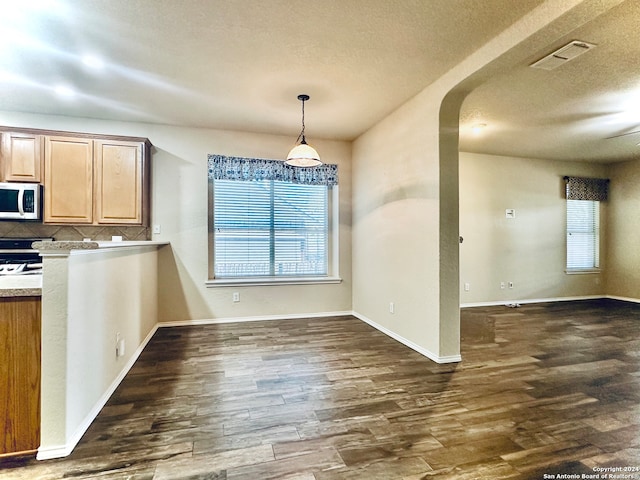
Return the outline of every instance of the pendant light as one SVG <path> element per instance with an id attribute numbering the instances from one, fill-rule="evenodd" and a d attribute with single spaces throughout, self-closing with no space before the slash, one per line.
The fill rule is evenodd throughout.
<path id="1" fill-rule="evenodd" d="M 297 97 L 302 103 L 302 130 L 296 141 L 296 143 L 300 141 L 289 153 L 285 162 L 288 165 L 298 167 L 313 167 L 321 165 L 322 163 L 316 150 L 307 143 L 305 137 L 304 106 L 305 101 L 309 100 L 309 95 L 301 94 Z"/>

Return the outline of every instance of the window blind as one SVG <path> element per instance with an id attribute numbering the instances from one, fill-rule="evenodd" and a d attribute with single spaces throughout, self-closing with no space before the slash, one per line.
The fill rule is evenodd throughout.
<path id="1" fill-rule="evenodd" d="M 219 278 L 270 276 L 325 276 L 328 271 L 328 191 L 330 187 L 326 185 L 300 184 L 273 180 L 245 181 L 216 179 L 213 184 L 214 192 L 214 275 Z"/>
<path id="2" fill-rule="evenodd" d="M 599 202 L 590 200 L 567 200 L 567 270 L 585 270 L 599 268 Z"/>

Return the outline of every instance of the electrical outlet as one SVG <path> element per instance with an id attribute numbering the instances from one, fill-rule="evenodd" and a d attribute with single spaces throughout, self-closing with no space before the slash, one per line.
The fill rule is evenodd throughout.
<path id="1" fill-rule="evenodd" d="M 119 357 L 124 356 L 125 350 L 125 342 L 123 338 L 121 338 L 121 336 L 120 332 L 116 332 L 116 356 Z"/>
<path id="2" fill-rule="evenodd" d="M 160 234 L 161 232 L 161 225 L 159 224 L 154 224 L 153 227 L 153 234 Z"/>
<path id="3" fill-rule="evenodd" d="M 505 289 L 506 285 L 505 282 L 501 282 L 500 284 L 500 288 L 503 289 Z"/>
<path id="4" fill-rule="evenodd" d="M 464 282 L 464 290 L 466 291 L 470 291 L 470 283 L 466 282 L 465 284 Z"/>
<path id="5" fill-rule="evenodd" d="M 508 285 L 511 290 L 514 286 L 514 283 L 510 281 L 508 284 Z"/>
<path id="6" fill-rule="evenodd" d="M 240 302 L 240 296 L 239 292 L 233 292 L 232 297 L 233 302 L 238 303 L 236 302 Z"/>

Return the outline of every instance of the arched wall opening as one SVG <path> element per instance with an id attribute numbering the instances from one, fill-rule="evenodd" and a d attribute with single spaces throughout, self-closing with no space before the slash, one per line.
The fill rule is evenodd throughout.
<path id="1" fill-rule="evenodd" d="M 471 72 L 445 94 L 440 105 L 438 145 L 439 163 L 439 274 L 440 278 L 439 305 L 440 318 L 439 351 L 443 357 L 460 354 L 460 272 L 459 187 L 459 119 L 464 100 L 473 90 L 493 77 L 522 64 L 529 64 L 563 39 L 570 39 L 571 32 L 624 1 L 616 0 L 601 2 L 585 0 L 561 3 L 548 1 L 514 28 L 521 28 L 520 39 L 513 42 L 516 32 L 504 31 L 504 38 L 498 38 L 479 50 L 459 66 L 458 70 Z M 457 72 L 449 72 L 448 76 L 455 76 Z M 476 63 L 475 71 L 472 63 Z"/>
<path id="2" fill-rule="evenodd" d="M 537 56 L 551 44 L 568 35 L 576 28 L 618 4 L 623 0 L 547 0 L 542 4 L 386 117 L 356 140 L 352 147 L 352 270 L 353 274 L 352 295 L 353 311 L 358 317 L 434 361 L 441 363 L 460 361 L 459 227 L 458 138 L 460 108 L 468 94 L 489 78 Z"/>

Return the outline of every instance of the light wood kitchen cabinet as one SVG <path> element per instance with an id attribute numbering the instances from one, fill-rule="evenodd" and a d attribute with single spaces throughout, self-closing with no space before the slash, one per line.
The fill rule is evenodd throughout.
<path id="1" fill-rule="evenodd" d="M 143 172 L 143 144 L 138 142 L 95 140 L 95 206 L 96 222 L 102 224 L 143 224 L 143 191 L 144 187 Z"/>
<path id="2" fill-rule="evenodd" d="M 149 208 L 148 163 L 149 145 L 146 139 L 136 139 L 96 137 L 90 138 L 79 137 L 45 136 L 44 222 L 55 224 L 145 225 L 148 223 Z"/>
<path id="3" fill-rule="evenodd" d="M 40 444 L 40 405 L 41 319 L 41 297 L 0 297 L 0 433 L 0 457 L 11 455 L 22 455 L 35 453 Z"/>
<path id="4" fill-rule="evenodd" d="M 43 222 L 49 224 L 107 225 L 133 225 L 148 226 L 150 214 L 150 155 L 152 146 L 148 139 L 139 137 L 105 135 L 0 126 L 1 143 L 0 154 L 0 181 L 16 181 L 40 183 L 44 186 L 43 203 Z"/>
<path id="5" fill-rule="evenodd" d="M 0 167 L 2 181 L 31 182 L 37 183 L 41 182 L 41 177 L 44 149 L 44 135 L 16 132 L 2 132 L 2 142 L 1 169 Z"/>
<path id="6" fill-rule="evenodd" d="M 57 223 L 88 224 L 93 223 L 93 151 L 94 143 L 92 139 L 57 136 L 47 136 L 45 140 L 44 185 L 44 223 Z"/>

